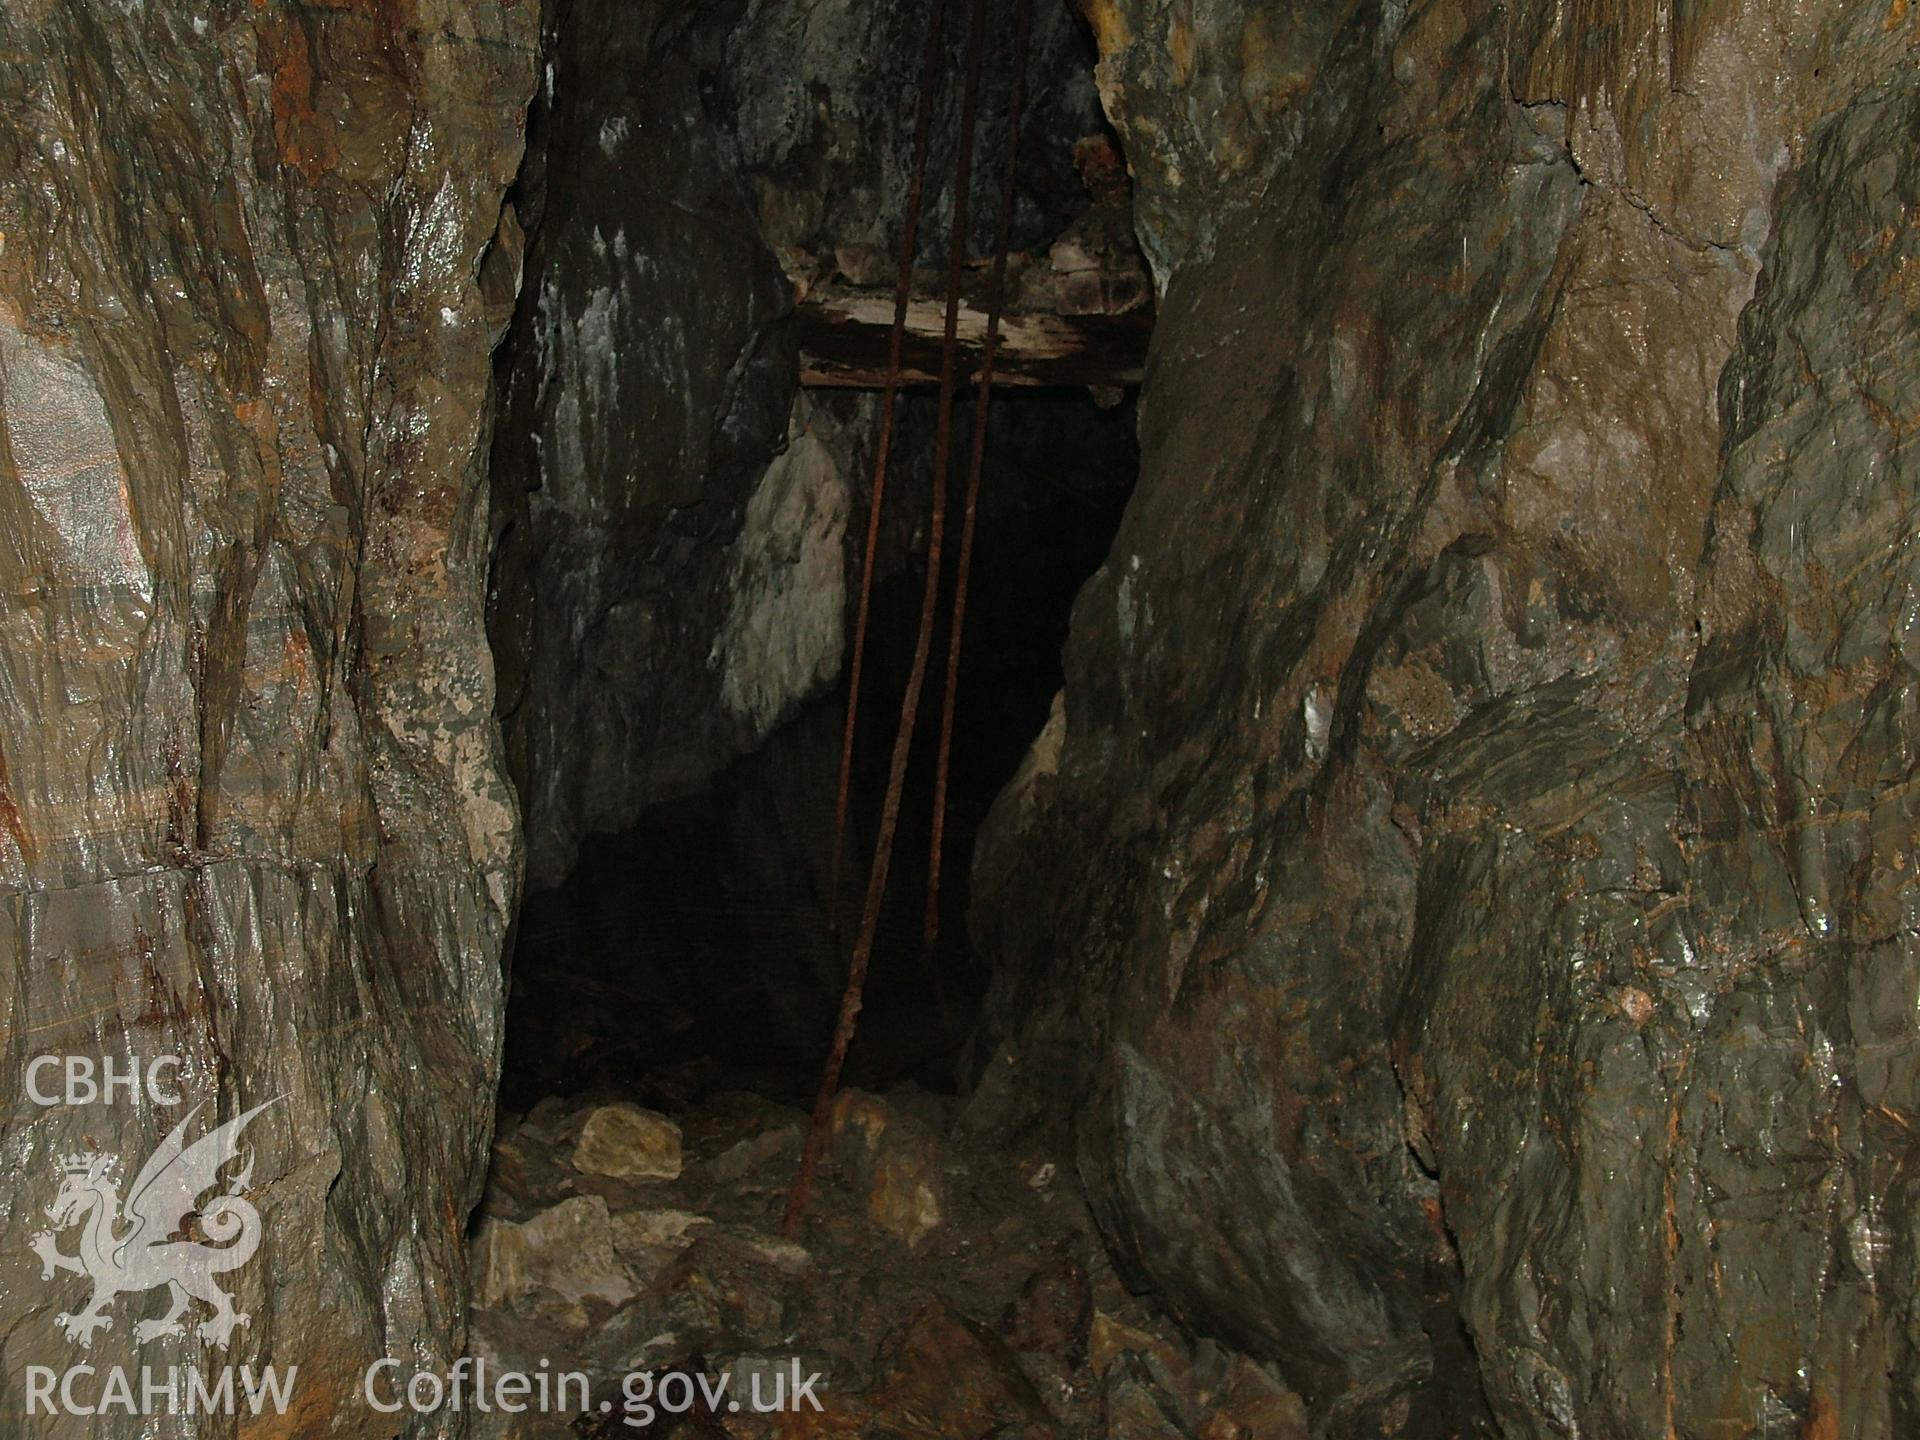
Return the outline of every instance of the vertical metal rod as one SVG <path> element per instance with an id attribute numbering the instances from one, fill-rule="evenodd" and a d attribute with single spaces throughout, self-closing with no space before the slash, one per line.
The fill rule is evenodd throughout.
<path id="1" fill-rule="evenodd" d="M 797 1231 L 808 1205 L 838 1083 L 855 1030 L 887 881 L 919 699 L 926 677 L 939 590 L 947 479 L 958 356 L 957 324 L 966 244 L 970 174 L 985 26 L 985 0 L 973 0 L 955 170 L 952 237 L 946 284 L 946 306 L 926 575 L 916 645 L 891 756 L 890 772 L 858 936 L 853 950 L 835 1032 L 819 1088 L 798 1172 L 788 1198 L 782 1227 L 789 1236 Z"/>
<path id="2" fill-rule="evenodd" d="M 852 765 L 872 592 L 912 280 L 912 268 L 922 208 L 925 173 L 946 0 L 933 0 L 923 52 L 913 153 L 898 259 L 894 309 L 873 470 L 865 545 L 849 674 L 849 687 L 837 784 L 828 907 L 830 933 L 837 934 Z"/>
<path id="3" fill-rule="evenodd" d="M 936 773 L 922 949 L 930 955 L 938 941 L 946 803 L 961 653 L 996 352 L 998 342 L 1014 210 L 1019 140 L 1031 27 L 1032 0 L 1015 0 L 1017 16 L 1012 78 L 1009 95 L 1001 202 L 988 301 L 988 320 L 976 388 L 976 405 L 948 648 Z"/>

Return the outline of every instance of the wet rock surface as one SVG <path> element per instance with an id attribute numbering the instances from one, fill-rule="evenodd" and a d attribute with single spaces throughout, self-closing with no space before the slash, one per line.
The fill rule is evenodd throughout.
<path id="1" fill-rule="evenodd" d="M 1196 1346 L 1118 1282 L 1066 1171 L 1030 1142 L 961 1131 L 956 1102 L 917 1092 L 844 1093 L 816 1204 L 797 1238 L 779 1233 L 780 1211 L 799 1156 L 803 1114 L 747 1094 L 719 1095 L 676 1117 L 687 1165 L 676 1178 L 615 1179 L 570 1165 L 569 1138 L 606 1111 L 601 1101 L 546 1102 L 502 1124 L 474 1251 L 474 1352 L 504 1370 L 577 1369 L 592 1377 L 592 1396 L 620 1397 L 627 1374 L 646 1374 L 664 1397 L 708 1380 L 708 1396 L 676 1411 L 621 1402 L 604 1412 L 476 1416 L 476 1436 L 660 1435 L 929 1440 L 1012 1435 L 1059 1440 L 1305 1440 L 1302 1403 L 1266 1368 L 1205 1341 Z M 891 1175 L 939 1190 L 938 1212 L 919 1204 L 903 1230 Z M 809 1404 L 793 1389 L 798 1376 L 820 1375 Z M 502 1254 L 513 1256 L 513 1284 L 500 1285 Z"/>
<path id="2" fill-rule="evenodd" d="M 771 0 L 749 0 L 739 20 L 715 31 L 707 65 L 713 80 L 713 105 L 733 134 L 759 223 L 789 274 L 802 283 L 838 274 L 856 285 L 893 284 L 910 170 L 929 7 L 864 0 L 805 8 Z M 1044 251 L 1086 199 L 1076 168 L 1075 143 L 1105 130 L 1092 76 L 1093 50 L 1084 28 L 1065 5 L 1034 6 L 1024 131 L 1017 182 L 1012 249 Z M 929 149 L 926 192 L 915 265 L 937 271 L 944 267 L 952 219 L 951 179 L 959 132 L 966 12 L 963 6 L 946 10 Z M 974 256 L 991 254 L 1001 178 L 996 128 L 1007 104 L 1014 30 L 1010 16 L 997 14 L 987 28 L 982 64 L 980 149 L 971 180 L 969 246 Z"/>
<path id="3" fill-rule="evenodd" d="M 95 1436 L 188 1432 L 185 1423 L 121 1413 L 27 1421 L 18 1416 L 24 1367 L 253 1364 L 299 1370 L 286 1434 L 394 1433 L 355 1401 L 362 1371 L 391 1347 L 442 1364 L 462 1348 L 465 1214 L 479 1194 L 501 1026 L 501 947 L 520 881 L 516 804 L 502 773 L 482 612 L 490 347 L 508 321 L 520 270 L 520 226 L 502 201 L 518 163 L 537 50 L 531 4 L 98 6 L 49 0 L 0 10 L 0 1010 L 7 1018 L 0 1086 L 8 1187 L 0 1218 L 8 1429 Z M 200 1106 L 187 1140 L 258 1105 L 221 1206 L 260 1248 L 229 1278 L 234 1319 L 196 1299 L 180 1335 L 157 1329 L 169 1293 L 150 1275 L 96 1309 L 100 1327 L 64 1325 L 104 1266 L 135 1265 L 129 1184 L 172 1128 Z M 121 1160 L 90 1218 L 129 1249 L 45 1274 L 29 1244 L 78 1154 Z M 40 1053 L 130 1068 L 180 1056 L 162 1082 L 43 1108 L 27 1092 L 25 1071 Z M 155 1225 L 188 1225 L 193 1196 Z M 52 1237 L 70 1259 L 76 1230 Z"/>
<path id="4" fill-rule="evenodd" d="M 1006 969 L 976 1063 L 1060 1094 L 1076 1125 L 1078 1170 L 1125 1267 L 1196 1327 L 1282 1365 L 1328 1435 L 1427 1434 L 1495 1424 L 1506 1435 L 1904 1434 L 1915 1425 L 1913 1296 L 1885 1267 L 1912 1250 L 1906 1152 L 1917 1050 L 1912 1015 L 1912 468 L 1902 449 L 1915 368 L 1892 336 L 1910 331 L 1911 162 L 1887 138 L 1913 122 L 1912 19 L 1833 6 L 1631 15 L 1568 31 L 1553 8 L 1446 4 L 1404 14 L 1100 5 L 1102 93 L 1130 149 L 1146 242 L 1166 288 L 1142 409 L 1143 479 L 1108 564 L 1079 597 L 1058 717 L 982 835 L 975 934 Z M 1198 86 L 1279 107 L 1250 144 L 1181 98 Z M 1638 45 L 1656 18 L 1673 43 Z"/>
<path id="5" fill-rule="evenodd" d="M 670 6 L 575 0 L 546 12 L 544 83 L 530 121 L 530 161 L 515 188 L 533 235 L 526 287 L 502 361 L 502 426 L 493 455 L 495 602 L 489 625 L 502 673 L 500 710 L 516 780 L 526 798 L 530 875 L 534 885 L 553 884 L 567 871 L 583 834 L 628 824 L 643 804 L 689 788 L 771 727 L 720 705 L 724 667 L 708 663 L 729 611 L 734 546 L 762 471 L 788 443 L 795 379 L 788 284 L 760 231 L 729 140 L 707 112 L 695 59 Z M 846 502 L 830 466 L 812 496 L 837 568 Z M 792 679 L 805 689 L 839 663 L 838 626 L 814 642 Z M 777 720 L 800 693 L 761 699 Z"/>

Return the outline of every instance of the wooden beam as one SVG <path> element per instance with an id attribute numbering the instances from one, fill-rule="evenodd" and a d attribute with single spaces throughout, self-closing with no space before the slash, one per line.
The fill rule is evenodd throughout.
<path id="1" fill-rule="evenodd" d="M 1151 309 L 1143 307 L 1120 314 L 1067 315 L 1032 313 L 1003 315 L 994 378 L 996 384 L 1038 387 L 1131 387 L 1140 384 L 1153 320 Z M 834 287 L 816 289 L 796 306 L 802 386 L 878 389 L 884 385 L 894 302 L 891 291 Z M 944 301 L 917 297 L 909 301 L 901 383 L 910 386 L 937 384 L 944 319 Z M 971 382 L 987 327 L 985 311 L 964 300 L 958 318 L 963 384 Z"/>

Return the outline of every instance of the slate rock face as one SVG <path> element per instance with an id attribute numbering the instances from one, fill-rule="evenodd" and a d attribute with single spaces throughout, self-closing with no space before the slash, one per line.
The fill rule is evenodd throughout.
<path id="1" fill-rule="evenodd" d="M 776 0 L 748 0 L 736 21 L 711 28 L 709 69 L 715 80 L 715 105 L 727 118 L 762 231 L 793 272 L 804 273 L 819 258 L 839 261 L 848 280 L 892 286 L 904 217 L 930 4 L 863 0 L 803 7 Z M 1034 5 L 1012 248 L 1043 251 L 1087 199 L 1072 156 L 1075 142 L 1104 129 L 1085 28 L 1066 5 Z M 958 138 L 968 6 L 946 6 L 916 264 L 939 270 L 946 262 L 952 219 L 951 186 Z M 1011 7 L 990 10 L 983 50 L 978 132 L 969 203 L 970 253 L 983 257 L 993 250 L 1002 176 L 1001 129 L 1010 81 L 1014 31 Z"/>
<path id="2" fill-rule="evenodd" d="M 25 1365 L 168 1366 L 194 1357 L 191 1340 L 134 1341 L 134 1324 L 165 1309 L 165 1291 L 120 1295 L 88 1351 L 61 1334 L 54 1316 L 82 1308 L 87 1280 L 63 1271 L 46 1280 L 28 1247 L 60 1180 L 55 1158 L 88 1149 L 120 1154 L 119 1192 L 191 1106 L 204 1106 L 186 1137 L 270 1100 L 243 1134 L 246 1193 L 263 1216 L 260 1252 L 225 1282 L 251 1320 L 206 1361 L 297 1366 L 300 1433 L 393 1433 L 355 1400 L 362 1371 L 391 1348 L 430 1365 L 459 1353 L 465 1294 L 461 1233 L 481 1180 L 499 1040 L 501 944 L 520 881 L 516 806 L 501 769 L 482 612 L 490 347 L 506 324 L 519 278 L 519 227 L 501 202 L 521 155 L 523 107 L 534 83 L 536 10 L 527 3 L 101 5 L 35 0 L 0 12 L 0 996 L 7 1193 L 0 1205 L 6 1389 L 18 1397 Z M 149 1094 L 41 1108 L 26 1093 L 25 1069 L 41 1053 L 116 1064 L 174 1054 L 185 1063 Z M 92 1435 L 148 1433 L 152 1421 L 114 1416 L 73 1422 Z"/>
<path id="3" fill-rule="evenodd" d="M 760 735 L 721 706 L 722 669 L 708 660 L 730 606 L 731 553 L 748 499 L 769 459 L 785 445 L 797 363 L 785 325 L 791 291 L 758 229 L 731 142 L 709 113 L 683 18 L 664 5 L 574 0 L 549 12 L 546 78 L 533 115 L 530 162 L 517 190 L 535 237 L 501 382 L 504 423 L 493 457 L 496 543 L 492 633 L 502 668 L 501 710 L 515 776 L 527 801 L 530 880 L 556 884 L 571 864 L 583 834 L 625 826 L 644 804 L 690 788 Z"/>
<path id="4" fill-rule="evenodd" d="M 1134 160 L 1144 234 L 1167 287 L 1141 412 L 1142 482 L 1109 562 L 1078 599 L 1060 715 L 980 841 L 975 934 L 1003 965 L 989 1025 L 1022 1070 L 1071 1100 L 1082 1171 L 1105 1229 L 1135 1273 L 1198 1327 L 1284 1366 L 1329 1434 L 1431 1433 L 1484 1416 L 1510 1435 L 1902 1434 L 1914 1424 L 1910 1119 L 1915 1101 L 1910 520 L 1916 494 L 1902 443 L 1915 408 L 1910 265 L 1914 83 L 1905 10 L 1614 7 L 1569 23 L 1553 7 L 1440 6 L 1292 20 L 1260 6 L 1167 7 L 1097 6 L 1103 94 Z M 1183 98 L 1212 87 L 1270 108 L 1253 150 Z"/>

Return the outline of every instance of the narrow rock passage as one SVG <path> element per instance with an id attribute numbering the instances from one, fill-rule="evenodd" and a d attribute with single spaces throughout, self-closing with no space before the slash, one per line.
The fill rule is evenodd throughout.
<path id="1" fill-rule="evenodd" d="M 545 1097 L 608 1087 L 651 1104 L 682 1104 L 718 1089 L 747 1089 L 789 1102 L 812 1096 L 840 994 L 847 956 L 828 934 L 829 853 L 844 697 L 836 692 L 809 704 L 701 788 L 649 806 L 625 829 L 589 838 L 563 883 L 528 895 L 516 927 L 502 1082 L 504 1103 L 524 1110 Z M 1130 406 L 1103 412 L 1081 396 L 1045 396 L 1001 405 L 993 410 L 988 494 L 961 668 L 940 947 L 931 958 L 921 948 L 937 708 L 926 707 L 904 796 L 902 834 L 868 987 L 866 1017 L 850 1058 L 849 1084 L 875 1089 L 905 1080 L 949 1092 L 960 1080 L 966 1042 L 989 976 L 967 928 L 972 837 L 1047 720 L 1063 678 L 1059 660 L 1074 592 L 1105 556 L 1135 465 Z M 907 555 L 878 591 L 868 704 L 855 767 L 850 864 L 843 878 L 843 912 L 857 914 L 920 583 Z M 931 397 L 912 394 L 901 402 L 902 473 L 920 483 L 932 428 Z M 970 401 L 958 411 L 962 434 L 971 426 Z M 912 516 L 911 485 L 898 510 Z"/>

